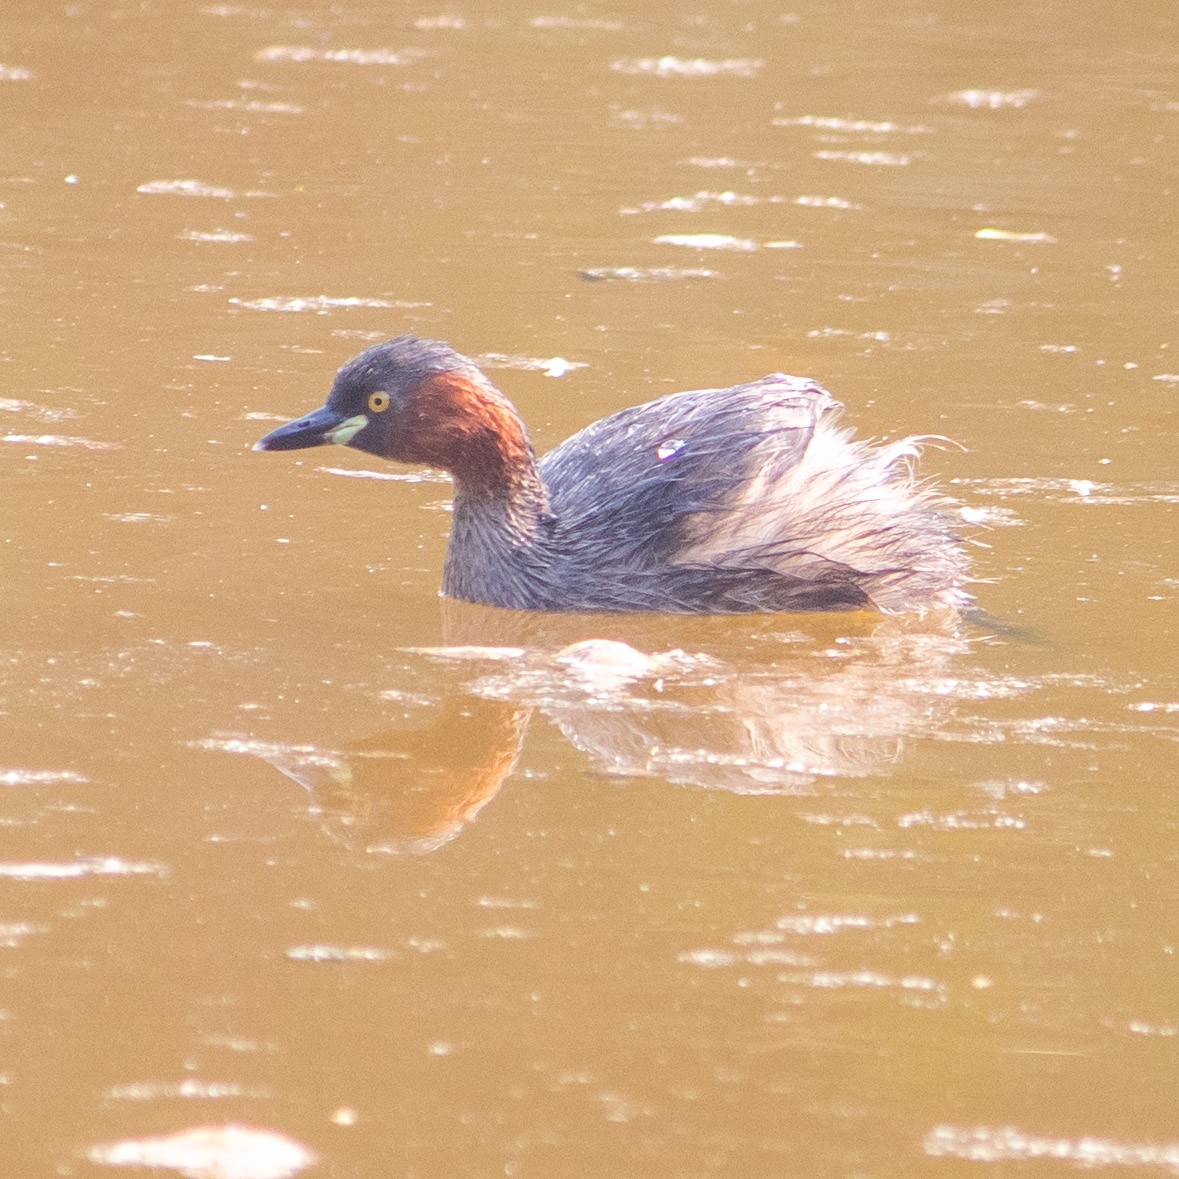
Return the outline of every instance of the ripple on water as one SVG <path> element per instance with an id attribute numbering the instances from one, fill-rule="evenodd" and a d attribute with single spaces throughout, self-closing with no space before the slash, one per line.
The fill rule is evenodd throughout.
<path id="1" fill-rule="evenodd" d="M 205 231 L 189 230 L 177 235 L 179 240 L 183 240 L 206 243 L 238 244 L 254 240 L 252 234 L 223 230 L 215 230 Z"/>
<path id="2" fill-rule="evenodd" d="M 70 770 L 36 770 L 19 768 L 9 769 L 0 769 L 0 786 L 36 786 L 66 784 L 84 784 L 90 780 L 83 775 Z"/>
<path id="3" fill-rule="evenodd" d="M 204 1081 L 197 1078 L 187 1078 L 178 1082 L 133 1082 L 111 1086 L 106 1092 L 106 1097 L 111 1100 L 141 1102 L 181 1099 L 215 1100 L 245 1098 L 256 1100 L 269 1100 L 272 1092 L 266 1089 L 248 1088 L 236 1082 Z"/>
<path id="4" fill-rule="evenodd" d="M 265 101 L 253 99 L 220 99 L 218 100 L 190 100 L 185 104 L 193 109 L 210 110 L 224 110 L 254 114 L 292 114 L 297 115 L 305 113 L 305 108 L 297 104 L 278 101 Z"/>
<path id="5" fill-rule="evenodd" d="M 0 397 L 0 412 L 9 412 L 25 414 L 42 421 L 54 422 L 78 417 L 78 411 L 69 408 L 49 407 L 36 403 L 18 399 Z"/>
<path id="6" fill-rule="evenodd" d="M 794 203 L 800 206 L 818 208 L 830 208 L 840 210 L 859 210 L 864 207 L 860 204 L 839 197 L 831 196 L 802 195 L 795 198 Z"/>
<path id="7" fill-rule="evenodd" d="M 863 332 L 831 327 L 823 327 L 807 331 L 807 338 L 812 339 L 847 338 L 870 342 L 887 343 L 891 341 L 892 337 L 890 333 L 882 330 Z"/>
<path id="8" fill-rule="evenodd" d="M 1084 1166 L 1163 1167 L 1179 1175 L 1179 1143 L 1133 1143 L 1098 1137 L 1065 1138 L 1025 1132 L 1013 1126 L 971 1126 L 937 1125 L 926 1136 L 922 1144 L 926 1155 L 937 1158 L 956 1158 L 974 1162 L 993 1163 L 1009 1161 L 1052 1160 L 1075 1163 Z"/>
<path id="9" fill-rule="evenodd" d="M 1041 231 L 1022 231 L 1010 230 L 994 227 L 982 227 L 975 232 L 974 237 L 979 240 L 1042 244 L 1057 244 L 1057 239 L 1048 233 Z"/>
<path id="10" fill-rule="evenodd" d="M 1039 90 L 1026 88 L 1008 91 L 981 89 L 966 89 L 941 96 L 933 101 L 965 106 L 973 110 L 1021 109 L 1041 96 Z"/>
<path id="11" fill-rule="evenodd" d="M 950 986 L 942 980 L 923 975 L 897 975 L 875 970 L 859 969 L 855 970 L 818 970 L 811 972 L 779 975 L 779 982 L 826 990 L 868 990 L 892 992 L 906 1005 L 927 1008 L 943 1007 L 950 999 Z"/>
<path id="12" fill-rule="evenodd" d="M 920 827 L 937 831 L 982 830 L 1024 830 L 1027 826 L 1026 820 L 1019 816 L 1008 814 L 999 810 L 937 812 L 927 809 L 898 816 L 896 825 L 901 829 Z"/>
<path id="13" fill-rule="evenodd" d="M 223 199 L 232 199 L 237 195 L 234 190 L 195 179 L 173 179 L 171 180 L 154 180 L 138 185 L 136 192 L 147 195 L 171 195 Z"/>
<path id="14" fill-rule="evenodd" d="M 236 297 L 229 298 L 229 304 L 253 310 L 271 312 L 329 314 L 335 310 L 345 308 L 370 308 L 377 309 L 422 307 L 423 303 L 351 296 L 330 296 L 321 294 L 310 296 L 278 296 L 247 300 Z"/>
<path id="15" fill-rule="evenodd" d="M 0 947 L 11 949 L 19 948 L 25 939 L 32 935 L 50 932 L 50 927 L 44 924 L 22 921 L 23 922 L 0 923 Z M 0 1012 L 1 1019 L 4 1013 Z"/>
<path id="16" fill-rule="evenodd" d="M 532 17 L 529 21 L 530 27 L 548 29 L 561 29 L 581 31 L 602 31 L 613 32 L 620 31 L 626 26 L 620 21 L 612 19 L 565 15 Z"/>
<path id="17" fill-rule="evenodd" d="M 340 477 L 411 484 L 436 483 L 450 483 L 450 477 L 443 472 L 431 470 L 416 472 L 379 471 L 366 469 L 350 469 L 318 466 L 317 471 Z"/>
<path id="18" fill-rule="evenodd" d="M 761 196 L 738 193 L 731 190 L 719 191 L 701 190 L 690 196 L 646 201 L 635 207 L 625 207 L 619 211 L 624 216 L 656 211 L 674 211 L 697 212 L 716 206 L 728 208 L 753 206 L 763 204 L 780 204 L 785 202 L 785 198 L 779 195 Z"/>
<path id="19" fill-rule="evenodd" d="M 541 372 L 550 377 L 559 378 L 579 369 L 589 367 L 586 362 L 570 361 L 562 357 L 540 358 L 520 355 L 496 353 L 483 353 L 479 360 L 489 367 Z"/>
<path id="20" fill-rule="evenodd" d="M 103 513 L 103 518 L 114 522 L 132 524 L 172 524 L 178 518 L 172 515 L 144 512 L 125 512 L 123 513 Z"/>
<path id="21" fill-rule="evenodd" d="M 934 128 L 922 124 L 910 125 L 899 124 L 886 120 L 867 120 L 807 115 L 792 117 L 774 118 L 771 125 L 783 127 L 794 126 L 810 127 L 823 131 L 834 131 L 852 134 L 872 134 L 876 135 L 891 134 L 921 135 L 934 133 Z"/>
<path id="22" fill-rule="evenodd" d="M 108 450 L 121 449 L 121 443 L 95 440 L 83 437 L 48 434 L 39 435 L 19 434 L 0 435 L 0 441 L 19 444 L 61 448 L 78 448 L 92 450 Z"/>
<path id="23" fill-rule="evenodd" d="M 685 162 L 691 166 L 710 169 L 715 168 L 721 169 L 750 168 L 762 165 L 756 165 L 735 159 L 731 157 L 715 157 L 696 156 L 688 158 Z"/>
<path id="24" fill-rule="evenodd" d="M 915 153 L 899 153 L 880 151 L 860 151 L 824 149 L 813 153 L 814 158 L 826 161 L 848 162 L 867 166 L 886 167 L 906 167 L 920 156 Z"/>
<path id="25" fill-rule="evenodd" d="M 657 57 L 620 59 L 611 64 L 611 69 L 622 74 L 651 76 L 661 78 L 698 78 L 723 76 L 749 78 L 756 76 L 765 64 L 759 59 L 737 58 L 717 59 L 683 58 L 672 55 Z"/>
<path id="26" fill-rule="evenodd" d="M 363 946 L 340 946 L 328 944 L 315 944 L 291 947 L 286 952 L 287 958 L 293 961 L 342 963 L 347 962 L 386 962 L 394 956 L 392 951 L 377 947 Z"/>
<path id="27" fill-rule="evenodd" d="M 683 122 L 682 116 L 660 110 L 635 110 L 612 107 L 612 113 L 614 118 L 618 123 L 636 130 L 643 130 L 678 125 Z"/>
<path id="28" fill-rule="evenodd" d="M 994 497 L 1001 500 L 1032 497 L 1042 502 L 1091 506 L 1127 506 L 1145 504 L 1179 504 L 1179 482 L 1161 481 L 1143 481 L 1118 484 L 1094 481 L 1089 479 L 1051 476 L 976 479 L 970 478 L 956 478 L 949 481 L 954 485 L 969 488 L 976 494 Z"/>
<path id="29" fill-rule="evenodd" d="M 363 49 L 327 49 L 304 45 L 280 45 L 267 47 L 254 54 L 254 61 L 260 63 L 339 63 L 356 65 L 405 66 L 426 55 L 425 51 L 411 49 L 396 51 L 385 48 Z"/>
<path id="30" fill-rule="evenodd" d="M 705 947 L 681 952 L 676 959 L 682 964 L 712 970 L 740 968 L 744 974 L 750 969 L 762 968 L 772 972 L 771 985 L 784 988 L 802 988 L 817 992 L 876 993 L 892 995 L 905 1006 L 928 1010 L 944 1007 L 950 1000 L 950 985 L 938 978 L 916 974 L 899 974 L 869 968 L 843 969 L 824 968 L 814 956 L 775 944 L 779 939 L 772 937 L 762 945 L 756 935 L 737 934 L 733 940 L 734 948 Z M 880 924 L 865 917 L 862 924 L 849 927 L 863 930 L 880 929 Z M 904 924 L 913 924 L 918 919 L 903 915 Z M 840 927 L 836 924 L 827 932 L 834 932 Z"/>
<path id="31" fill-rule="evenodd" d="M 289 1179 L 318 1161 L 315 1154 L 296 1140 L 277 1131 L 237 1124 L 190 1128 L 166 1135 L 123 1140 L 91 1146 L 87 1154 L 89 1161 L 99 1165 L 123 1167 L 141 1167 L 170 1170 L 186 1176 L 221 1176 L 227 1179 Z"/>
<path id="32" fill-rule="evenodd" d="M 705 250 L 723 250 L 743 252 L 752 252 L 759 248 L 757 241 L 719 233 L 699 233 L 697 234 L 664 234 L 653 239 L 655 244 L 669 245 L 686 248 Z"/>
<path id="33" fill-rule="evenodd" d="M 422 17 L 416 18 L 413 23 L 415 28 L 423 31 L 444 30 L 460 31 L 467 28 L 467 22 L 464 18 L 453 15 L 438 15 L 440 16 Z"/>
<path id="34" fill-rule="evenodd" d="M 580 269 L 578 273 L 580 278 L 585 281 L 627 281 L 631 282 L 666 281 L 676 281 L 700 279 L 708 279 L 720 277 L 720 272 L 703 268 L 657 267 L 646 268 L 627 266 L 618 267 L 596 267 Z"/>
<path id="35" fill-rule="evenodd" d="M 169 867 L 163 863 L 130 861 L 117 857 L 86 857 L 66 862 L 12 862 L 0 863 L 0 877 L 27 881 L 76 879 L 93 876 L 153 876 L 162 878 L 169 874 Z"/>

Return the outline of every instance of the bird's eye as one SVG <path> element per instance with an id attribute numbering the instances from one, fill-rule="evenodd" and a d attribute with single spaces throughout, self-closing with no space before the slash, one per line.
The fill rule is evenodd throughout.
<path id="1" fill-rule="evenodd" d="M 375 391 L 369 395 L 367 404 L 370 411 L 374 413 L 381 413 L 388 409 L 390 404 L 390 397 L 388 393 L 383 391 Z"/>

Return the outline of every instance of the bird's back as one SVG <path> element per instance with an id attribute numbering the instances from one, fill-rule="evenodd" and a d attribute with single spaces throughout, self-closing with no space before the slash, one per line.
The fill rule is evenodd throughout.
<path id="1" fill-rule="evenodd" d="M 757 381 L 728 388 L 679 393 L 617 413 L 580 431 L 541 459 L 540 470 L 550 496 L 557 546 L 576 556 L 565 569 L 565 582 L 588 608 L 729 612 L 874 608 L 897 611 L 929 606 L 934 588 L 958 583 L 965 566 L 940 500 L 915 485 L 907 462 L 916 450 L 913 439 L 880 448 L 856 442 L 837 423 L 842 406 L 813 380 L 773 373 Z"/>

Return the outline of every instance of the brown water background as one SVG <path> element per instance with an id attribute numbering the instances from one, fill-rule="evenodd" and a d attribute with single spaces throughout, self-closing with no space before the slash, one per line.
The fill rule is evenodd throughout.
<path id="1" fill-rule="evenodd" d="M 334 1176 L 903 1176 L 1179 1173 L 1179 643 L 1177 639 L 1179 14 L 1173 2 L 679 4 L 6 2 L 0 30 L 0 1175 L 109 1175 L 101 1145 L 233 1122 L 292 1135 Z M 929 451 L 924 464 L 967 508 L 987 622 L 956 636 L 844 617 L 566 622 L 443 610 L 438 598 L 448 486 L 338 449 L 260 456 L 248 447 L 276 422 L 318 406 L 339 363 L 369 343 L 406 330 L 444 338 L 486 364 L 547 448 L 596 417 L 674 389 L 734 383 L 777 369 L 819 377 L 865 435 L 946 434 L 966 448 Z M 635 682 L 580 675 L 552 653 L 581 635 L 621 639 L 666 661 Z"/>

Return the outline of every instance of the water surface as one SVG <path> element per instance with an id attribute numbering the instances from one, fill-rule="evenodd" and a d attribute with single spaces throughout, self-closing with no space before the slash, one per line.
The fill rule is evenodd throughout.
<path id="1" fill-rule="evenodd" d="M 799 6 L 348 3 L 20 5 L 0 17 L 4 163 L 0 168 L 0 819 L 7 837 L 0 861 L 0 1167 L 7 1175 L 110 1174 L 134 1143 L 230 1122 L 291 1137 L 336 1176 L 1055 1175 L 1084 1167 L 1179 1173 L 1176 797 L 1176 356 L 1174 238 L 1179 47 L 1171 4 Z M 275 423 L 316 406 L 347 356 L 401 330 L 443 337 L 477 359 L 520 406 L 542 450 L 601 415 L 675 389 L 728 384 L 780 369 L 821 379 L 864 435 L 944 434 L 963 446 L 929 451 L 924 467 L 964 504 L 987 620 L 961 629 L 839 618 L 577 620 L 515 617 L 439 603 L 448 485 L 341 449 L 259 456 L 248 447 Z M 633 664 L 557 653 L 582 638 L 623 641 L 649 659 Z M 274 1154 L 259 1174 L 292 1174 L 307 1156 Z"/>

